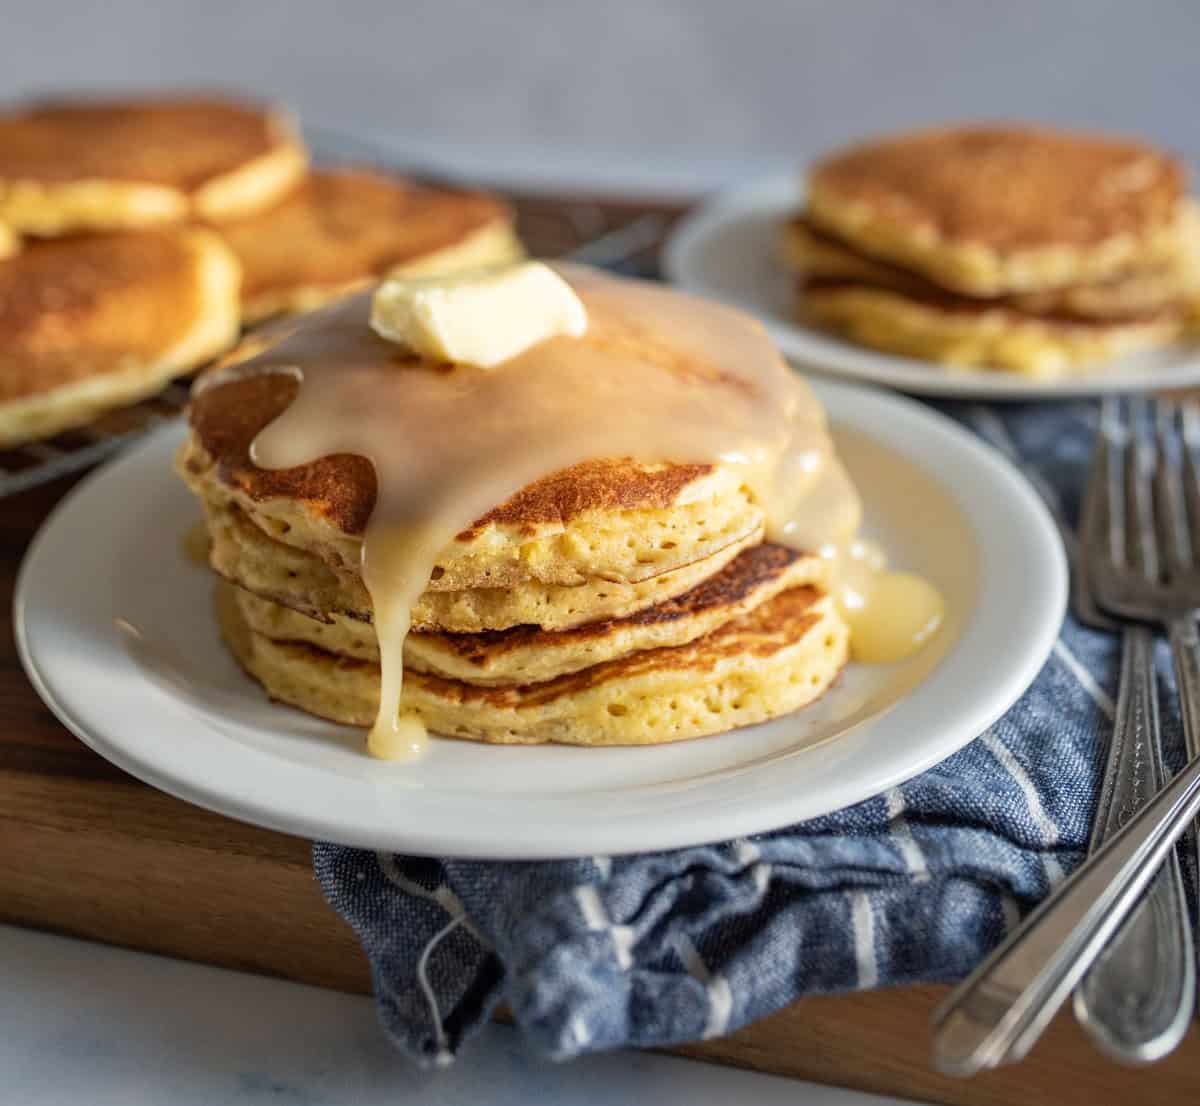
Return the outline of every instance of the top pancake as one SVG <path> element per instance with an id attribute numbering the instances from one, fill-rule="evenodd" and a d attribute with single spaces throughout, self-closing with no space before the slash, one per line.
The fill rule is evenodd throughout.
<path id="1" fill-rule="evenodd" d="M 1141 143 L 1027 127 L 995 125 L 929 130 L 865 143 L 820 161 L 809 176 L 809 214 L 814 222 L 868 255 L 910 267 L 945 288 L 980 297 L 1041 290 L 1103 279 L 1171 257 L 1177 248 L 1185 196 L 1185 172 L 1179 161 Z"/>
<path id="2" fill-rule="evenodd" d="M 371 279 L 397 269 L 407 273 L 457 270 L 513 260 L 521 251 L 512 229 L 512 214 L 502 202 L 483 193 L 419 187 L 403 179 L 364 169 L 342 169 L 313 173 L 278 205 L 263 213 L 222 226 L 222 233 L 243 265 L 243 315 L 253 321 L 281 311 L 308 310 Z"/>
<path id="3" fill-rule="evenodd" d="M 276 202 L 303 176 L 307 156 L 286 121 L 278 114 L 228 100 L 197 98 L 63 102 L 39 104 L 0 115 L 0 220 L 31 234 L 55 235 L 74 230 L 143 227 L 196 217 L 217 221 L 257 212 Z"/>
<path id="4" fill-rule="evenodd" d="M 585 462 L 536 481 L 473 523 L 439 559 L 431 589 L 506 588 L 524 581 L 570 586 L 599 578 L 630 583 L 651 578 L 713 555 L 761 530 L 764 514 L 739 481 L 725 469 L 705 464 L 648 464 L 619 460 Z M 261 470 L 250 460 L 250 446 L 258 432 L 287 407 L 299 386 L 293 377 L 264 373 L 197 389 L 190 408 L 192 436 L 180 459 L 184 478 L 210 507 L 237 506 L 275 539 L 315 554 L 339 570 L 357 572 L 361 561 L 361 540 L 374 505 L 377 487 L 373 465 L 363 457 L 346 454 L 325 457 L 309 465 L 285 470 Z"/>

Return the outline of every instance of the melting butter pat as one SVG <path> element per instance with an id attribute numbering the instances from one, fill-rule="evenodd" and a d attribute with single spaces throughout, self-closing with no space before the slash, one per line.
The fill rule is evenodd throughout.
<path id="1" fill-rule="evenodd" d="M 548 265 L 531 261 L 480 271 L 436 278 L 386 280 L 375 293 L 369 323 L 380 336 L 403 346 L 422 357 L 490 370 L 542 341 L 559 335 L 579 337 L 587 331 L 587 313 L 572 287 Z"/>

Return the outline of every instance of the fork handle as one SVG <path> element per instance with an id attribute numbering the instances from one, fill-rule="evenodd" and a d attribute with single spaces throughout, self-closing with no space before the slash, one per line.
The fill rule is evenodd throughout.
<path id="1" fill-rule="evenodd" d="M 1191 759 L 1186 767 L 1111 839 L 1068 878 L 947 999 L 934 1016 L 933 1059 L 938 1069 L 949 1074 L 967 1075 L 1023 1057 L 1129 913 L 1175 843 L 1200 810 L 1200 757 Z"/>
<path id="2" fill-rule="evenodd" d="M 1075 1015 L 1095 1043 L 1113 1058 L 1126 1063 L 1147 1063 L 1169 1053 L 1185 1035 L 1194 1005 L 1195 959 L 1178 855 L 1173 849 L 1142 899 L 1074 993 Z M 1132 623 L 1124 630 L 1118 702 L 1103 786 L 1089 851 L 1098 849 L 1159 791 L 1165 782 L 1152 634 L 1147 627 Z"/>

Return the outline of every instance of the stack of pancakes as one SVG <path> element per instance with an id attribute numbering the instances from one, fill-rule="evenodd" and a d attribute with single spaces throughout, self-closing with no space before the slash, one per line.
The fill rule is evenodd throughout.
<path id="1" fill-rule="evenodd" d="M 1002 368 L 1045 377 L 1174 340 L 1186 329 L 1200 288 L 1200 235 L 1182 164 L 1159 150 L 1134 142 L 1015 126 L 978 126 L 918 132 L 859 145 L 818 162 L 809 178 L 807 208 L 785 226 L 783 260 L 799 279 L 801 312 L 817 324 L 868 346 L 952 365 Z"/>
<path id="2" fill-rule="evenodd" d="M 100 411 L 140 399 L 220 353 L 235 341 L 242 323 L 319 304 L 390 271 L 444 271 L 507 260 L 520 253 L 507 206 L 484 194 L 423 187 L 370 169 L 307 172 L 308 154 L 290 122 L 275 110 L 209 97 L 142 100 L 49 102 L 0 114 L 0 448 L 87 423 Z"/>
<path id="3" fill-rule="evenodd" d="M 404 704 L 438 734 L 501 743 L 652 744 L 717 733 L 791 711 L 820 696 L 847 661 L 848 631 L 828 593 L 829 561 L 764 542 L 764 513 L 736 472 L 721 466 L 602 461 L 576 465 L 535 482 L 472 524 L 446 547 L 414 609 L 405 651 Z M 249 458 L 254 436 L 292 402 L 299 384 L 290 376 L 263 373 L 209 382 L 192 399 L 189 439 L 179 456 L 180 473 L 206 509 L 212 567 L 233 586 L 222 591 L 218 609 L 224 636 L 240 663 L 274 698 L 335 721 L 364 726 L 373 722 L 380 698 L 379 656 L 369 597 L 361 576 L 362 541 L 378 487 L 372 464 L 357 455 L 337 455 L 289 470 L 260 470 Z"/>

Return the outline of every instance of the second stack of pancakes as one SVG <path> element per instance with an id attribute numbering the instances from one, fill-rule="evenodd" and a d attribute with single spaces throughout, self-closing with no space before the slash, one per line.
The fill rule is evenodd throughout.
<path id="1" fill-rule="evenodd" d="M 1187 193 L 1185 169 L 1173 156 L 1139 142 L 1025 126 L 977 125 L 917 132 L 863 143 L 820 160 L 809 175 L 807 208 L 785 227 L 783 259 L 798 278 L 801 310 L 812 321 L 867 346 L 949 364 L 1007 369 L 1044 377 L 1172 341 L 1186 328 L 1200 281 L 1196 208 Z"/>
<path id="2" fill-rule="evenodd" d="M 0 450 L 82 425 L 109 409 L 138 401 L 223 352 L 236 340 L 240 327 L 279 314 L 309 310 L 391 272 L 446 272 L 508 261 L 521 254 L 508 204 L 483 192 L 421 184 L 381 170 L 360 167 L 308 169 L 308 154 L 290 118 L 276 109 L 217 97 L 172 95 L 139 99 L 54 101 L 0 108 Z"/>

